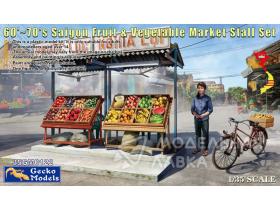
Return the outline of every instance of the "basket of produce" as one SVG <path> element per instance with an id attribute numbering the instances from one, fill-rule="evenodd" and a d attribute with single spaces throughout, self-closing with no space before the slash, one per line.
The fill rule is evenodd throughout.
<path id="1" fill-rule="evenodd" d="M 274 119 L 273 115 L 269 114 L 260 113 L 256 113 L 256 114 L 251 115 L 249 119 L 250 120 L 256 122 L 258 122 L 260 126 L 266 128 L 273 127 L 274 125 Z"/>

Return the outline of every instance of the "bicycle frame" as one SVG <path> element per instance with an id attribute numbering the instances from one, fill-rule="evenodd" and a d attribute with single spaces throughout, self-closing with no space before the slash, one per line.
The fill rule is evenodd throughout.
<path id="1" fill-rule="evenodd" d="M 242 130 L 238 127 L 238 123 L 235 124 L 234 135 L 234 141 L 243 146 L 244 144 L 249 143 L 248 145 L 251 145 L 251 142 L 255 137 L 258 133 L 257 130 L 259 129 L 254 126 L 252 126 L 252 130 L 250 134 L 247 133 Z M 248 137 L 249 137 L 249 141 L 248 142 L 244 142 L 238 133 L 239 132 L 241 132 L 242 133 Z"/>

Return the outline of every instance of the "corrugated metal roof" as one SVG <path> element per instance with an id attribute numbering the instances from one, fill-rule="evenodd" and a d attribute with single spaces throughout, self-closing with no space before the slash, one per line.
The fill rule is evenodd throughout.
<path id="1" fill-rule="evenodd" d="M 162 49 L 148 50 L 127 52 L 113 53 L 93 53 L 70 55 L 56 56 L 52 56 L 33 60 L 32 65 L 38 69 L 42 68 L 49 69 L 55 69 L 55 65 L 60 65 L 65 62 L 74 62 L 74 65 L 63 64 L 61 70 L 64 71 L 99 71 L 104 70 L 104 66 L 100 66 L 92 64 L 93 60 L 106 65 L 106 66 L 113 65 L 118 65 L 125 64 L 125 69 L 130 69 L 144 67 L 142 66 L 148 67 L 152 61 L 158 62 L 157 66 L 168 66 L 166 67 L 174 66 L 174 63 L 166 55 L 173 56 L 174 50 L 176 47 L 178 51 L 178 64 L 182 66 L 184 65 L 182 57 L 177 44 L 171 45 L 171 47 L 166 49 Z M 150 66 L 156 66 L 154 64 Z"/>

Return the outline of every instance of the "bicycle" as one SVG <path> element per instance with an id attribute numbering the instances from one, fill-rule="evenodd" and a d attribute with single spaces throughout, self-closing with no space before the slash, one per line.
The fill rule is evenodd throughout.
<path id="1" fill-rule="evenodd" d="M 231 168 L 232 166 L 240 155 L 242 150 L 246 152 L 249 148 L 253 154 L 258 155 L 262 153 L 265 149 L 268 136 L 265 128 L 259 126 L 259 123 L 250 120 L 246 120 L 238 121 L 233 118 L 229 118 L 229 124 L 234 123 L 235 125 L 233 132 L 229 133 L 223 129 L 223 134 L 222 138 L 215 147 L 213 152 L 212 161 L 216 168 L 222 170 Z M 249 128 L 252 127 L 252 131 L 249 135 L 238 127 L 240 123 L 247 125 Z M 249 140 L 246 142 L 240 137 L 239 132 L 240 132 L 249 137 Z M 249 125 L 245 123 L 245 122 L 249 122 Z"/>

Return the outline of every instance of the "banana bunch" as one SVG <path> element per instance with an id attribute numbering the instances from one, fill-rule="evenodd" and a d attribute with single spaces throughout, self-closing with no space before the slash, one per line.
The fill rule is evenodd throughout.
<path id="1" fill-rule="evenodd" d="M 146 109 L 141 109 L 137 111 L 136 120 L 137 123 L 146 123 L 149 115 L 149 110 L 145 108 Z"/>
<path id="2" fill-rule="evenodd" d="M 109 123 L 117 123 L 119 120 L 119 115 L 120 117 L 121 112 L 122 111 L 118 110 L 111 109 L 107 115 L 107 117 L 105 121 Z"/>

